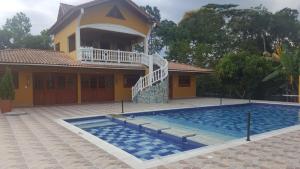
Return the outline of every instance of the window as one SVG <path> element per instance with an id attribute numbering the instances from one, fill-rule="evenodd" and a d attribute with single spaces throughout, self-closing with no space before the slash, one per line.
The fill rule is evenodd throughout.
<path id="1" fill-rule="evenodd" d="M 107 16 L 109 17 L 113 17 L 113 18 L 125 20 L 125 18 L 121 12 L 118 7 L 114 6 L 108 13 Z"/>
<path id="2" fill-rule="evenodd" d="M 85 89 L 89 88 L 89 77 L 82 77 L 81 82 L 82 88 L 86 88 Z"/>
<path id="3" fill-rule="evenodd" d="M 190 87 L 191 82 L 190 77 L 191 76 L 179 76 L 179 87 Z"/>
<path id="4" fill-rule="evenodd" d="M 59 53 L 60 49 L 60 43 L 56 43 L 58 44 L 55 44 L 55 51 L 58 51 Z"/>
<path id="5" fill-rule="evenodd" d="M 90 88 L 94 89 L 97 88 L 97 78 L 93 77 L 90 79 Z"/>
<path id="6" fill-rule="evenodd" d="M 72 34 L 72 35 L 68 37 L 69 52 L 71 52 L 75 50 L 76 49 L 75 38 L 75 34 Z"/>
<path id="7" fill-rule="evenodd" d="M 67 79 L 67 88 L 70 88 L 68 89 L 72 88 L 72 90 L 75 86 L 75 79 L 77 79 L 73 76 L 69 76 Z"/>
<path id="8" fill-rule="evenodd" d="M 57 85 L 58 89 L 65 89 L 65 77 L 63 76 L 58 76 L 57 79 Z"/>
<path id="9" fill-rule="evenodd" d="M 103 76 L 99 76 L 98 79 L 98 87 L 101 88 L 105 88 L 105 77 Z"/>
<path id="10" fill-rule="evenodd" d="M 124 86 L 125 88 L 129 88 L 135 85 L 138 80 L 139 80 L 140 76 L 141 75 L 124 75 Z"/>
<path id="11" fill-rule="evenodd" d="M 40 77 L 36 77 L 34 81 L 34 89 L 41 90 L 44 88 L 43 83 L 43 79 Z"/>
<path id="12" fill-rule="evenodd" d="M 55 83 L 53 82 L 55 82 L 52 76 L 49 76 L 46 82 L 47 86 L 47 89 L 54 89 L 55 87 Z"/>

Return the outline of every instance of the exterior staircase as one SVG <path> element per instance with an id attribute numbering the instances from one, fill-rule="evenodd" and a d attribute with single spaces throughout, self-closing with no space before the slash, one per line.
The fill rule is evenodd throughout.
<path id="1" fill-rule="evenodd" d="M 169 93 L 168 88 L 169 87 L 168 80 L 168 60 L 164 59 L 158 55 L 144 55 L 145 58 L 149 59 L 149 61 L 142 63 L 145 65 L 149 67 L 155 65 L 159 66 L 157 67 L 159 68 L 153 71 L 149 71 L 149 73 L 143 77 L 140 77 L 140 78 L 137 82 L 132 88 L 132 98 L 133 102 L 138 103 L 164 103 L 168 101 L 168 97 Z"/>
<path id="2" fill-rule="evenodd" d="M 149 68 L 148 74 L 140 78 L 137 82 L 132 88 L 132 98 L 133 102 L 138 103 L 163 103 L 168 101 L 169 92 L 168 70 L 168 60 L 164 59 L 158 55 L 149 55 L 142 53 L 124 51 L 114 50 L 98 49 L 90 47 L 81 47 L 79 56 L 80 56 L 79 60 L 83 63 L 88 64 L 104 64 L 108 65 L 119 64 L 129 64 L 127 65 L 136 64 L 143 64 Z M 153 67 L 155 64 L 158 68 L 153 71 Z"/>

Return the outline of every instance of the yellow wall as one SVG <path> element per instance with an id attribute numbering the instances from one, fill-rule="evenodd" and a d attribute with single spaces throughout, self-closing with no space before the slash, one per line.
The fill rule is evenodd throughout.
<path id="1" fill-rule="evenodd" d="M 98 23 L 104 23 L 115 24 L 125 26 L 133 29 L 145 35 L 147 35 L 148 32 L 150 28 L 150 24 L 148 22 L 133 11 L 129 9 L 125 3 L 119 4 L 121 3 L 110 2 L 106 3 L 86 9 L 84 14 L 81 20 L 81 25 L 93 24 Z M 76 33 L 76 29 L 78 25 L 78 18 L 75 18 L 71 23 L 66 26 L 56 34 L 54 36 L 54 44 L 60 43 L 60 51 L 70 55 L 70 57 L 76 60 L 77 59 L 76 55 L 76 50 L 70 53 L 69 54 L 68 47 L 68 37 L 73 34 Z M 112 9 L 114 5 L 118 6 L 118 7 L 125 18 L 125 20 L 117 19 L 112 17 L 108 17 L 106 16 L 108 12 Z"/>
<path id="2" fill-rule="evenodd" d="M 68 25 L 61 30 L 61 31 L 54 35 L 54 44 L 60 43 L 60 51 L 65 53 L 69 55 L 71 55 L 69 56 L 75 60 L 77 59 L 76 54 L 76 50 L 69 53 L 68 46 L 68 37 L 76 32 L 77 24 L 77 18 Z"/>
<path id="3" fill-rule="evenodd" d="M 145 35 L 147 35 L 148 32 L 150 27 L 150 23 L 149 25 L 146 20 L 143 19 L 136 14 L 125 5 L 125 3 L 120 4 L 120 1 L 119 3 L 113 2 L 108 2 L 110 3 L 106 3 L 96 6 L 92 7 L 85 11 L 85 12 L 81 20 L 81 25 L 85 25 L 99 23 L 104 23 L 115 24 L 125 26 L 133 29 Z M 116 5 L 124 16 L 125 20 L 115 18 L 106 16 L 109 11 L 115 6 L 113 5 Z"/>
<path id="4" fill-rule="evenodd" d="M 28 107 L 33 106 L 33 88 L 32 73 L 28 71 L 22 71 L 18 73 L 19 81 L 19 88 L 15 90 L 15 100 L 13 101 L 13 105 L 17 107 Z"/>
<path id="5" fill-rule="evenodd" d="M 115 82 L 115 87 L 114 85 L 115 91 L 115 101 L 123 101 L 121 100 L 127 101 L 131 101 L 131 88 L 125 88 L 124 85 L 124 73 L 120 71 L 118 71 L 114 74 Z"/>
<path id="6" fill-rule="evenodd" d="M 178 98 L 189 98 L 196 97 L 196 76 L 192 74 L 185 74 L 171 73 L 173 85 L 173 97 L 171 97 L 175 99 Z M 187 75 L 191 77 L 191 83 L 190 87 L 179 87 L 179 81 L 178 83 L 179 77 L 179 75 Z"/>

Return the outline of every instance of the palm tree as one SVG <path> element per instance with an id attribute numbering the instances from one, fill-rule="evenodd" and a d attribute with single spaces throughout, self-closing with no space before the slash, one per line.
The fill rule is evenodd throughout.
<path id="1" fill-rule="evenodd" d="M 300 49 L 289 49 L 285 47 L 283 51 L 279 61 L 280 62 L 279 66 L 275 69 L 275 71 L 270 74 L 263 79 L 264 82 L 275 78 L 281 75 L 283 75 L 286 77 L 287 81 L 287 83 L 283 85 L 290 89 L 289 90 L 288 94 L 296 95 L 298 92 L 299 82 L 300 68 Z"/>

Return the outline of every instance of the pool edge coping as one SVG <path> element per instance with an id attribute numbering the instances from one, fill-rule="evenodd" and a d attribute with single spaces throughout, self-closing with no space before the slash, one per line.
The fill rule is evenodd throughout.
<path id="1" fill-rule="evenodd" d="M 187 151 L 166 156 L 159 159 L 154 159 L 145 161 L 141 160 L 136 157 L 113 145 L 85 131 L 65 121 L 66 120 L 81 118 L 108 116 L 104 114 L 102 115 L 96 115 L 73 117 L 69 117 L 54 119 L 54 121 L 72 132 L 88 141 L 98 147 L 110 154 L 131 167 L 136 169 L 145 168 L 145 169 L 158 166 L 167 164 L 181 160 L 183 160 L 210 153 L 242 145 L 255 142 L 261 140 L 272 137 L 291 132 L 295 131 L 300 130 L 300 124 L 271 131 L 251 136 L 251 142 L 246 141 L 246 137 L 238 139 L 231 140 L 221 144 L 211 145 Z M 174 110 L 190 108 L 216 107 L 221 105 L 204 105 L 202 106 L 194 106 L 177 108 L 165 109 L 159 109 L 144 111 L 136 111 L 123 113 L 125 114 L 131 114 L 136 113 L 157 111 L 170 110 Z M 300 107 L 300 105 L 295 103 L 288 104 L 284 103 L 259 101 L 255 101 L 250 103 L 257 103 L 268 104 L 298 106 Z M 248 103 L 238 103 L 234 104 L 224 104 L 220 106 L 233 105 L 250 104 Z M 206 158 L 213 158 L 211 155 Z"/>

